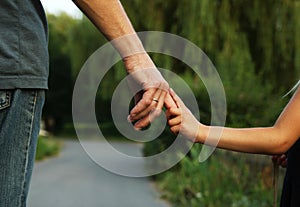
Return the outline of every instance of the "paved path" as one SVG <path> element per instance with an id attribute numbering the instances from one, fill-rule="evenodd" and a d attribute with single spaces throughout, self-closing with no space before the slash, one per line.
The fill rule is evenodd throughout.
<path id="1" fill-rule="evenodd" d="M 79 143 L 75 141 L 66 141 L 63 149 L 59 157 L 36 163 L 32 179 L 28 200 L 28 207 L 169 207 L 166 203 L 159 199 L 159 195 L 151 183 L 148 178 L 131 178 L 115 175 L 103 169 L 94 163 L 87 155 Z M 115 143 L 119 147 L 131 152 L 140 153 L 141 148 L 140 145 L 121 143 Z M 102 146 L 100 142 L 90 141 L 98 152 L 100 157 L 105 150 L 101 148 Z M 106 153 L 105 157 L 110 157 Z"/>

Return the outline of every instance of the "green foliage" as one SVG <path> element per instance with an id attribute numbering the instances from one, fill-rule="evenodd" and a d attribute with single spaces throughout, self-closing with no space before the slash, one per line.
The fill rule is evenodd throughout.
<path id="1" fill-rule="evenodd" d="M 128 0 L 123 3 L 137 30 L 158 30 L 175 33 L 190 40 L 201 48 L 205 52 L 215 65 L 223 82 L 227 99 L 227 126 L 239 127 L 268 126 L 272 125 L 288 100 L 281 100 L 282 95 L 299 79 L 300 62 L 299 29 L 300 22 L 299 9 L 300 3 L 292 0 L 272 1 L 249 0 L 241 1 L 226 0 L 222 1 L 191 1 L 187 0 L 175 1 L 163 1 L 155 0 L 143 7 L 146 2 L 139 0 Z M 236 163 L 217 158 L 212 158 L 209 162 L 199 165 L 197 158 L 188 156 L 173 171 L 165 173 L 159 182 L 163 183 L 162 188 L 167 191 L 166 197 L 179 206 L 271 206 L 271 189 L 265 186 L 262 179 L 258 176 L 262 171 L 248 170 L 253 167 L 244 160 Z M 199 108 L 202 122 L 210 123 L 210 102 L 204 86 L 196 75 L 185 65 L 169 58 L 153 56 L 156 64 L 160 67 L 165 67 L 179 74 L 192 89 L 199 103 Z M 156 140 L 146 144 L 144 150 L 145 155 L 157 154 L 169 146 L 173 136 L 165 132 Z M 194 153 L 199 151 L 192 149 Z"/>
<path id="2" fill-rule="evenodd" d="M 68 29 L 66 29 L 66 25 L 70 26 L 74 24 L 75 20 L 74 20 L 66 14 L 62 14 L 58 17 L 53 15 L 48 15 L 49 29 L 49 47 L 50 63 L 49 86 L 49 90 L 46 94 L 46 100 L 43 113 L 43 117 L 45 121 L 46 125 L 46 129 L 52 132 L 58 132 L 61 128 L 63 123 L 71 119 L 71 99 L 72 95 L 73 81 L 71 75 L 71 62 L 70 58 L 68 54 L 68 49 L 67 44 L 65 44 L 68 40 Z"/>
<path id="3" fill-rule="evenodd" d="M 227 126 L 248 126 L 269 125 L 274 123 L 276 117 L 281 110 L 286 101 L 281 101 L 282 91 L 287 91 L 298 79 L 299 70 L 293 62 L 298 62 L 293 52 L 300 51 L 293 42 L 297 41 L 296 33 L 300 20 L 299 16 L 294 7 L 300 5 L 295 1 L 289 0 L 272 3 L 268 1 L 251 0 L 241 1 L 232 1 L 228 0 L 220 1 L 163 1 L 158 0 L 152 1 L 145 7 L 145 2 L 138 0 L 130 0 L 122 2 L 126 10 L 133 21 L 133 25 L 139 30 L 158 30 L 175 33 L 188 39 L 200 47 L 205 52 L 215 65 L 223 82 L 227 98 L 228 108 Z M 174 59 L 153 55 L 156 64 L 160 67 L 167 68 L 181 75 L 193 90 L 200 104 L 201 120 L 209 124 L 210 116 L 210 104 L 204 87 L 190 68 Z"/>
<path id="4" fill-rule="evenodd" d="M 61 146 L 61 144 L 57 141 L 52 138 L 41 136 L 40 136 L 38 140 L 37 147 L 36 156 L 36 160 L 41 160 L 47 157 L 54 156 L 58 154 L 60 150 Z"/>
<path id="5" fill-rule="evenodd" d="M 300 61 L 300 2 L 296 0 L 265 1 L 257 0 L 200 0 L 154 0 L 150 1 L 136 0 L 121 1 L 127 13 L 137 31 L 158 30 L 179 35 L 191 41 L 203 50 L 214 63 L 224 85 L 227 101 L 227 126 L 239 127 L 262 126 L 272 125 L 285 104 L 287 100 L 281 100 L 282 95 L 299 79 Z M 166 197 L 179 206 L 271 206 L 270 188 L 266 186 L 260 178 L 261 170 L 253 170 L 253 166 L 242 159 L 224 160 L 224 154 L 220 152 L 202 165 L 197 162 L 197 155 L 200 149 L 193 149 L 190 155 L 171 171 L 159 176 L 161 186 L 166 192 Z M 86 18 L 74 19 L 63 14 L 59 16 L 49 15 L 50 38 L 49 43 L 51 73 L 50 78 L 50 90 L 44 113 L 46 117 L 54 117 L 58 120 L 70 113 L 71 104 L 72 84 L 85 61 L 97 49 L 107 41 Z M 181 76 L 190 87 L 198 100 L 201 120 L 204 123 L 210 123 L 210 102 L 206 89 L 201 80 L 188 66 L 178 60 L 158 54 L 150 54 L 158 67 L 168 69 Z M 96 112 L 98 120 L 109 135 L 120 136 L 112 126 L 110 103 L 113 91 L 126 74 L 121 62 L 114 66 L 105 76 L 99 87 L 96 99 Z M 147 155 L 157 154 L 167 148 L 175 137 L 166 129 L 159 138 L 145 145 L 144 152 Z M 184 95 L 183 89 L 177 88 L 178 92 Z M 194 55 L 187 52 L 183 49 L 184 55 Z M 86 87 L 93 83 L 88 81 Z M 82 102 L 84 108 L 85 97 Z M 68 118 L 62 118 L 63 122 Z"/>
<path id="6" fill-rule="evenodd" d="M 72 74 L 74 78 L 75 78 L 85 62 L 88 58 L 93 53 L 102 45 L 105 43 L 105 39 L 92 23 L 85 17 L 81 19 L 77 19 L 74 24 L 68 27 L 68 39 L 67 44 L 69 56 L 71 60 L 72 68 Z"/>
<path id="7" fill-rule="evenodd" d="M 271 161 L 269 157 L 264 157 L 260 156 L 256 162 L 245 154 L 240 155 L 234 154 L 219 150 L 214 153 L 211 158 L 203 163 L 198 163 L 199 147 L 194 147 L 190 157 L 186 157 L 181 161 L 180 166 L 170 171 L 164 173 L 156 177 L 159 186 L 163 193 L 163 197 L 173 203 L 177 207 L 198 207 L 198 206 L 213 207 L 225 206 L 232 207 L 250 207 L 255 206 L 266 207 L 272 205 L 273 198 Z"/>
<path id="8" fill-rule="evenodd" d="M 224 85 L 227 97 L 228 107 L 228 126 L 242 126 L 271 125 L 285 103 L 278 98 L 298 79 L 299 68 L 299 38 L 295 38 L 300 30 L 299 15 L 296 8 L 300 8 L 297 1 L 287 0 L 271 3 L 267 1 L 232 1 L 228 0 L 220 1 L 192 1 L 156 0 L 146 3 L 140 0 L 130 0 L 122 2 L 137 31 L 144 30 L 158 30 L 175 33 L 188 39 L 203 49 L 216 66 Z M 49 47 L 51 58 L 50 90 L 48 99 L 49 104 L 46 103 L 45 113 L 57 117 L 60 112 L 70 113 L 70 96 L 72 88 L 70 77 L 74 81 L 78 72 L 88 57 L 100 46 L 107 42 L 87 18 L 74 19 L 63 14 L 59 16 L 49 15 L 50 39 Z M 194 92 L 200 104 L 201 119 L 207 124 L 210 120 L 210 103 L 204 86 L 199 78 L 184 64 L 177 60 L 156 54 L 152 54 L 153 58 L 157 66 L 169 69 L 182 76 Z M 100 111 L 108 106 L 115 87 L 126 74 L 122 63 L 118 63 L 105 77 L 101 83 L 96 99 L 99 106 L 96 110 L 101 120 L 111 121 L 109 111 Z M 61 106 L 60 110 L 50 109 L 58 99 Z"/>

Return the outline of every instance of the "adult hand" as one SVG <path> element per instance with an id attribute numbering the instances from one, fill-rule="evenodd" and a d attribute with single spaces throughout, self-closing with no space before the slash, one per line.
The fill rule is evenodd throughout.
<path id="1" fill-rule="evenodd" d="M 128 73 L 129 73 L 127 80 L 129 85 L 133 92 L 139 92 L 134 96 L 136 105 L 131 111 L 129 117 L 128 115 L 128 120 L 132 122 L 137 122 L 133 125 L 135 129 L 139 130 L 149 125 L 156 117 L 160 115 L 165 102 L 165 99 L 168 93 L 169 86 L 168 84 L 157 69 L 151 59 L 146 52 L 145 53 L 137 54 L 123 58 L 124 63 Z M 172 104 L 169 97 L 167 100 L 167 105 L 175 105 L 174 103 Z"/>
<path id="2" fill-rule="evenodd" d="M 75 4 L 79 7 L 104 35 L 116 49 L 119 53 L 123 60 L 127 71 L 134 80 L 130 81 L 130 84 L 138 84 L 142 90 L 142 91 L 135 96 L 135 100 L 137 104 L 132 110 L 128 119 L 133 122 L 135 122 L 135 128 L 140 129 L 146 127 L 154 118 L 160 114 L 164 103 L 167 105 L 174 105 L 170 97 L 166 103 L 165 98 L 169 88 L 168 84 L 161 75 L 148 55 L 145 51 L 142 43 L 135 31 L 128 17 L 119 0 L 101 1 L 73 0 Z"/>

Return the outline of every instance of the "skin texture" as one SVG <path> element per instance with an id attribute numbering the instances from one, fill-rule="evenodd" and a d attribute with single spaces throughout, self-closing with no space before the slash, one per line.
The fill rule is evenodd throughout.
<path id="1" fill-rule="evenodd" d="M 168 92 L 168 84 L 159 73 L 155 65 L 147 53 L 145 52 L 142 44 L 137 36 L 135 31 L 119 0 L 72 0 L 85 14 L 109 41 L 114 40 L 125 36 L 129 37 L 122 41 L 113 42 L 114 47 L 116 48 L 122 57 L 127 73 L 132 74 L 141 69 L 147 69 L 148 75 L 141 76 L 137 76 L 135 81 L 142 85 L 143 90 L 135 95 L 136 106 L 131 110 L 128 120 L 135 123 L 133 128 L 139 130 L 149 125 L 151 121 L 160 114 L 164 105 L 169 108 L 172 107 L 176 107 L 175 103 Z M 134 51 L 132 55 L 128 55 L 132 51 Z M 152 100 L 157 98 L 158 102 Z"/>
<path id="2" fill-rule="evenodd" d="M 275 124 L 270 127 L 246 128 L 234 128 L 222 127 L 222 133 L 217 145 L 217 147 L 229 150 L 251 153 L 274 155 L 281 155 L 273 158 L 275 160 L 280 164 L 285 165 L 286 156 L 280 156 L 285 153 L 298 139 L 300 136 L 300 89 L 298 89 L 278 118 Z M 167 110 L 166 114 L 168 118 L 168 123 L 172 132 L 176 134 L 181 133 L 189 139 L 195 142 L 203 143 L 207 140 L 206 144 L 211 145 L 218 139 L 212 132 L 221 127 L 207 126 L 190 117 L 193 116 L 184 104 L 182 100 L 176 95 L 174 91 L 170 90 L 170 93 L 178 108 L 171 108 Z"/>

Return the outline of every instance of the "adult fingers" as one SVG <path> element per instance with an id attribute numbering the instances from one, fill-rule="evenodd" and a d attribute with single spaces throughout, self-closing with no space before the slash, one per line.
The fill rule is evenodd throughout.
<path id="1" fill-rule="evenodd" d="M 142 91 L 138 92 L 134 97 L 134 100 L 135 102 L 134 101 L 135 105 L 142 99 L 143 95 Z"/>
<path id="2" fill-rule="evenodd" d="M 161 91 L 156 107 L 150 111 L 149 115 L 149 119 L 150 123 L 161 114 L 162 109 L 164 105 L 164 100 L 167 92 L 165 91 Z M 155 101 L 155 100 L 157 99 L 152 100 Z"/>
<path id="3" fill-rule="evenodd" d="M 153 98 L 150 99 L 151 103 L 146 105 L 148 105 L 148 107 L 147 108 L 143 108 L 145 109 L 134 116 L 130 116 L 129 121 L 133 121 L 131 122 L 137 121 L 134 125 L 135 130 L 139 130 L 146 127 L 157 117 L 161 114 L 162 108 L 164 104 L 164 100 L 167 93 L 166 91 L 159 88 L 158 87 L 155 93 L 154 92 Z"/>
<path id="4" fill-rule="evenodd" d="M 159 89 L 161 92 L 159 96 L 158 102 L 156 108 L 157 109 L 160 111 L 161 111 L 164 105 L 164 101 L 167 94 L 167 92 L 163 90 Z"/>
<path id="5" fill-rule="evenodd" d="M 130 119 L 134 121 L 135 120 L 137 120 L 142 117 L 141 113 L 142 113 L 152 104 L 153 100 L 152 100 L 155 93 L 156 93 L 156 89 L 155 88 L 151 88 L 144 92 L 142 98 L 141 98 L 130 112 Z"/>
<path id="6" fill-rule="evenodd" d="M 159 109 L 155 109 L 153 110 L 147 115 L 140 119 L 134 124 L 134 128 L 137 130 L 140 130 L 148 126 L 155 118 L 156 117 L 160 114 L 161 110 Z"/>
<path id="7" fill-rule="evenodd" d="M 148 95 L 148 91 L 145 91 L 143 97 L 137 105 L 136 107 L 138 107 L 142 110 L 138 111 L 136 111 L 135 106 L 130 113 L 130 120 L 135 121 L 141 119 L 146 116 L 153 112 L 157 113 L 161 113 L 158 111 L 161 110 L 161 109 L 163 105 L 163 100 L 165 95 L 161 95 L 163 96 L 160 95 L 164 93 L 161 91 L 163 90 L 157 89 L 153 95 L 152 91 L 150 95 Z M 156 107 L 160 104 L 161 108 L 160 109 Z M 144 107 L 140 106 L 141 103 L 142 105 L 143 103 Z"/>

